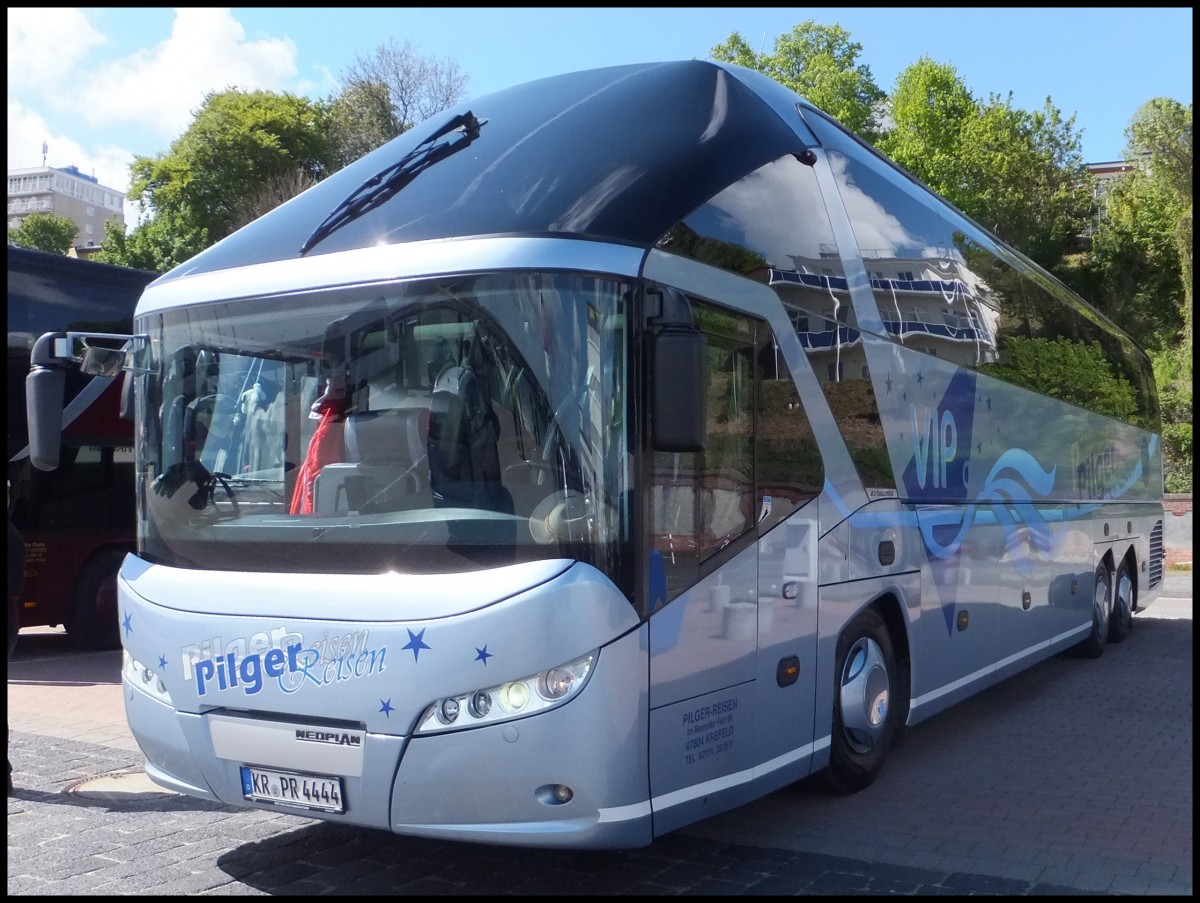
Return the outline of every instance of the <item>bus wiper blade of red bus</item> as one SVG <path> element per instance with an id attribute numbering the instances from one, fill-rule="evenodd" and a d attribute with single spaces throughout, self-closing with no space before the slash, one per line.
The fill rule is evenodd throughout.
<path id="1" fill-rule="evenodd" d="M 314 231 L 300 249 L 299 254 L 304 255 L 322 240 L 342 226 L 356 219 L 364 213 L 381 205 L 404 188 L 418 175 L 436 163 L 467 146 L 479 136 L 480 128 L 488 121 L 478 119 L 468 111 L 453 118 L 436 132 L 424 140 L 398 161 L 371 177 L 343 201 Z M 453 132 L 458 132 L 459 136 L 443 141 L 438 141 Z"/>

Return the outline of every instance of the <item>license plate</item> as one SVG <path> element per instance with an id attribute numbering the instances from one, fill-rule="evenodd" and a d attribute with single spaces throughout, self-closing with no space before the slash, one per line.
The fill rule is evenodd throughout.
<path id="1" fill-rule="evenodd" d="M 342 778 L 334 776 L 306 774 L 244 765 L 240 769 L 244 799 L 272 803 L 297 808 L 313 809 L 326 812 L 343 813 L 345 809 Z"/>

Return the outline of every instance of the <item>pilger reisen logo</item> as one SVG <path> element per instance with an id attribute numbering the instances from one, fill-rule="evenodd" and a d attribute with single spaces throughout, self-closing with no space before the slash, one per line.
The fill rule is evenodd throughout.
<path id="1" fill-rule="evenodd" d="M 301 635 L 280 627 L 269 634 L 260 633 L 248 638 L 238 638 L 224 645 L 218 637 L 204 644 L 185 647 L 182 651 L 186 679 L 195 679 L 198 696 L 203 697 L 214 692 L 237 690 L 248 696 L 255 696 L 272 680 L 283 693 L 293 693 L 306 686 L 321 687 L 382 673 L 386 670 L 387 646 L 371 647 L 367 630 L 329 637 L 328 632 L 319 640 L 307 644 Z"/>

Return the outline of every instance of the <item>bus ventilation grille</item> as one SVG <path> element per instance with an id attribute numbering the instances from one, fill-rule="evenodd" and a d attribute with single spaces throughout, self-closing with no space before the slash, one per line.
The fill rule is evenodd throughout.
<path id="1" fill-rule="evenodd" d="M 1163 523 L 1160 519 L 1155 525 L 1150 534 L 1149 555 L 1149 587 L 1156 587 L 1162 582 L 1164 562 L 1164 544 L 1163 540 L 1164 534 Z"/>

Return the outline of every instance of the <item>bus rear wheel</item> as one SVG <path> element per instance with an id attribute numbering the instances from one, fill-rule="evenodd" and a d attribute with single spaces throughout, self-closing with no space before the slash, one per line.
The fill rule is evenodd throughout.
<path id="1" fill-rule="evenodd" d="M 1131 632 L 1134 601 L 1134 583 L 1128 559 L 1123 559 L 1114 576 L 1112 591 L 1112 605 L 1107 638 L 1107 643 L 1118 643 L 1124 640 Z"/>
<path id="2" fill-rule="evenodd" d="M 76 585 L 72 614 L 65 624 L 69 642 L 76 648 L 87 650 L 104 650 L 120 648 L 120 637 L 117 596 L 117 573 L 126 553 L 120 550 L 109 550 L 96 555 L 82 569 Z"/>
<path id="3" fill-rule="evenodd" d="M 1084 658 L 1099 658 L 1103 653 L 1108 639 L 1113 606 L 1113 577 L 1107 565 L 1102 561 L 1094 574 L 1094 581 L 1091 629 L 1087 637 L 1072 648 L 1075 654 Z"/>
<path id="4" fill-rule="evenodd" d="M 868 787 L 880 773 L 894 736 L 899 708 L 892 705 L 893 697 L 899 690 L 897 665 L 891 637 L 881 616 L 875 610 L 867 609 L 858 615 L 840 636 L 837 645 L 833 721 L 829 764 L 823 775 L 823 784 L 836 794 L 847 795 Z"/>

